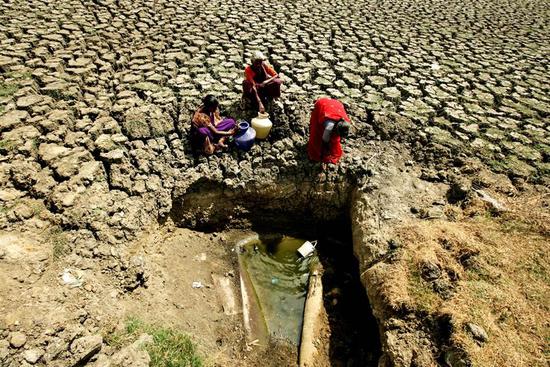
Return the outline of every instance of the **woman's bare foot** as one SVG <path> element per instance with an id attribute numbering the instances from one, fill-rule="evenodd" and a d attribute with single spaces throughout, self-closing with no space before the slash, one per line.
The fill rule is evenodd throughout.
<path id="1" fill-rule="evenodd" d="M 222 139 L 221 137 L 219 141 L 218 142 L 218 146 L 222 148 L 228 148 L 228 144 L 227 146 L 225 143 L 226 138 L 224 136 Z"/>
<path id="2" fill-rule="evenodd" d="M 216 149 L 214 143 L 213 145 L 208 137 L 206 137 L 204 142 L 203 149 L 203 150 L 206 155 L 210 155 L 214 153 L 215 149 Z"/>

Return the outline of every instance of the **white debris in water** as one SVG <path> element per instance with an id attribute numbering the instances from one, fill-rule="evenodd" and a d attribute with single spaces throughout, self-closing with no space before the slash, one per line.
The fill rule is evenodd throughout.
<path id="1" fill-rule="evenodd" d="M 192 288 L 202 288 L 203 286 L 202 282 L 198 281 L 194 281 L 192 284 Z"/>

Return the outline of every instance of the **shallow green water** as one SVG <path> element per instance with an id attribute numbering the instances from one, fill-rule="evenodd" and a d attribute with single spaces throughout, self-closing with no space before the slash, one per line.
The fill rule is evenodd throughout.
<path id="1" fill-rule="evenodd" d="M 310 265 L 318 259 L 315 255 L 302 260 L 296 251 L 306 240 L 287 236 L 260 236 L 260 240 L 251 240 L 242 247 L 242 257 L 244 265 L 250 276 L 271 336 L 273 338 L 286 340 L 297 345 L 301 335 L 303 313 L 307 288 Z"/>

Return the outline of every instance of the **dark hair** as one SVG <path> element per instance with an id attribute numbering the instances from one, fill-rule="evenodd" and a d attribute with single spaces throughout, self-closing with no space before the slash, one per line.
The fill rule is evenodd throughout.
<path id="1" fill-rule="evenodd" d="M 340 120 L 337 126 L 338 135 L 341 137 L 345 138 L 348 137 L 350 128 L 350 124 L 346 121 L 342 119 L 343 120 Z"/>
<path id="2" fill-rule="evenodd" d="M 203 111 L 206 112 L 213 112 L 218 108 L 219 104 L 219 103 L 215 96 L 214 96 L 210 94 L 205 96 L 202 100 L 203 106 Z"/>

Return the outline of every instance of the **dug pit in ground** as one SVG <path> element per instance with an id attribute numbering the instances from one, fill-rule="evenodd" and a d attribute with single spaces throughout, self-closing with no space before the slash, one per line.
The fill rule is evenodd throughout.
<path id="1" fill-rule="evenodd" d="M 447 189 L 445 185 L 429 184 L 418 179 L 413 168 L 407 166 L 401 161 L 393 166 L 378 164 L 388 157 L 381 157 L 374 165 L 379 172 L 374 178 L 368 178 L 359 184 L 345 181 L 337 182 L 321 182 L 313 179 L 300 182 L 291 180 L 255 186 L 246 186 L 238 190 L 224 189 L 205 180 L 190 188 L 185 194 L 175 199 L 170 221 L 195 225 L 199 228 L 218 228 L 229 225 L 262 230 L 278 227 L 283 233 L 291 228 L 305 234 L 317 224 L 332 221 L 334 228 L 342 233 L 353 232 L 349 243 L 353 243 L 353 250 L 358 263 L 358 274 L 364 274 L 372 266 L 385 258 L 390 251 L 391 227 L 412 216 L 411 208 L 420 208 L 435 215 L 444 216 L 442 209 L 444 195 Z M 362 277 L 363 286 L 355 291 L 358 298 L 367 292 L 376 312 L 386 308 L 385 300 L 376 298 L 377 290 L 369 290 Z M 392 347 L 387 344 L 395 341 L 385 339 L 387 313 L 375 313 L 379 318 L 383 360 L 388 360 L 385 351 Z M 420 333 L 407 349 L 403 348 L 402 353 L 408 353 L 412 350 L 421 350 L 423 343 L 432 343 L 429 335 Z M 344 225 L 342 219 L 351 217 L 351 223 Z M 325 260 L 332 259 L 328 255 Z"/>
<path id="2" fill-rule="evenodd" d="M 33 289 L 16 298 L 2 297 L 8 328 L 5 335 L 22 330 L 29 338 L 27 348 L 41 348 L 35 343 L 45 323 L 53 328 L 47 337 L 42 360 L 54 363 L 89 358 L 89 362 L 115 360 L 131 340 L 124 337 L 127 320 L 138 317 L 145 323 L 167 325 L 190 334 L 199 345 L 199 351 L 215 364 L 226 366 L 237 360 L 244 366 L 254 366 L 257 361 L 269 361 L 271 357 L 247 348 L 240 315 L 225 315 L 213 274 L 232 280 L 238 273 L 235 269 L 235 256 L 231 251 L 234 242 L 231 232 L 207 234 L 177 227 L 219 228 L 223 225 L 235 228 L 256 229 L 263 225 L 291 228 L 304 233 L 316 223 L 351 217 L 351 223 L 342 228 L 343 233 L 353 232 L 353 248 L 359 263 L 359 275 L 376 260 L 375 254 L 383 253 L 384 242 L 370 237 L 384 234 L 384 223 L 410 214 L 411 199 L 410 190 L 418 194 L 414 206 L 440 192 L 414 178 L 413 169 L 402 164 L 391 169 L 387 159 L 395 160 L 397 151 L 388 148 L 387 153 L 374 156 L 370 161 L 378 174 L 349 180 L 345 176 L 319 177 L 295 176 L 283 181 L 269 183 L 261 179 L 249 182 L 242 188 L 199 179 L 174 198 L 172 213 L 157 226 L 149 227 L 141 237 L 100 262 L 103 270 L 98 272 L 96 261 L 72 254 L 57 260 L 46 259 L 35 277 L 27 277 L 26 273 L 4 283 L 3 294 L 14 295 L 17 289 Z M 93 337 L 101 342 L 88 351 L 77 352 L 71 341 L 83 338 L 82 344 Z M 55 232 L 49 237 L 48 244 L 55 248 L 62 248 L 70 243 L 63 233 Z M 7 358 L 15 363 L 23 358 L 17 349 L 7 348 Z M 61 276 L 66 270 L 80 282 L 64 284 Z M 281 353 L 279 362 L 297 361 L 287 352 Z M 2 274 L 16 273 L 20 263 L 15 263 Z M 328 286 L 329 297 L 338 296 L 338 291 Z M 330 333 L 325 333 L 328 339 L 345 340 Z M 334 358 L 342 357 L 347 353 L 341 350 L 336 352 Z M 331 357 L 329 348 L 326 361 Z M 360 242 L 368 236 L 368 242 Z"/>
<path id="3" fill-rule="evenodd" d="M 232 249 L 235 241 L 243 232 L 277 224 L 300 232 L 317 223 L 326 223 L 343 217 L 352 222 L 342 227 L 342 232 L 351 231 L 351 240 L 361 282 L 378 325 L 381 348 L 381 365 L 427 365 L 443 360 L 467 361 L 468 334 L 461 333 L 462 325 L 476 318 L 461 319 L 451 313 L 443 313 L 437 308 L 427 310 L 400 296 L 410 291 L 427 288 L 423 277 L 407 277 L 407 242 L 401 239 L 395 229 L 407 223 L 426 223 L 451 220 L 460 208 L 449 208 L 446 201 L 451 191 L 458 203 L 475 198 L 476 192 L 460 185 L 451 190 L 447 185 L 427 182 L 420 179 L 421 171 L 410 162 L 406 154 L 389 144 L 381 143 L 382 147 L 372 146 L 368 155 L 357 154 L 359 160 L 349 165 L 351 171 L 341 175 L 331 172 L 325 176 L 282 174 L 274 181 L 257 172 L 247 180 L 227 179 L 199 171 L 206 167 L 201 166 L 174 190 L 171 212 L 158 223 L 142 228 L 139 239 L 118 247 L 108 246 L 94 258 L 75 252 L 85 250 L 79 246 L 71 254 L 71 232 L 38 229 L 2 242 L 2 294 L 0 307 L 4 316 L 2 355 L 8 366 L 17 366 L 26 358 L 61 366 L 68 361 L 99 366 L 106 361 L 116 362 L 128 354 L 138 340 L 137 331 L 158 335 L 153 327 L 135 328 L 134 318 L 139 317 L 144 324 L 170 326 L 191 335 L 208 363 L 220 366 L 234 365 L 253 366 L 270 361 L 275 365 L 288 365 L 297 358 L 288 350 L 276 348 L 277 353 L 256 351 L 253 346 L 246 346 L 240 315 L 226 315 L 212 272 L 234 284 L 237 274 Z M 458 280 L 449 269 L 441 273 L 441 262 L 420 260 L 419 264 L 433 263 L 429 286 L 437 288 L 436 300 L 454 287 L 445 282 Z M 65 268 L 78 282 L 64 283 Z M 51 249 L 56 256 L 43 256 L 41 246 Z M 221 228 L 238 228 L 237 233 L 221 231 Z M 369 164 L 359 171 L 354 165 Z M 135 354 L 146 361 L 148 354 Z M 206 229 L 210 232 L 198 232 L 192 228 Z M 443 250 L 454 252 L 454 245 Z M 411 288 L 408 280 L 418 281 Z"/>

